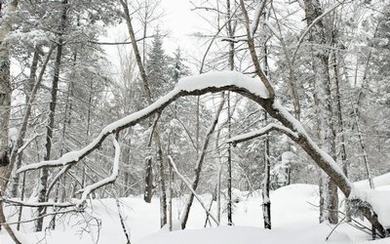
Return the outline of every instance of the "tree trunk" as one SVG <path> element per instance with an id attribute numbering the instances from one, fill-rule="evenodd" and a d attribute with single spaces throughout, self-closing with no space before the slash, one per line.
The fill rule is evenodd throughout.
<path id="1" fill-rule="evenodd" d="M 45 147 L 46 151 L 45 153 L 44 160 L 50 160 L 51 156 L 52 143 L 53 137 L 53 132 L 55 121 L 55 115 L 57 103 L 57 97 L 60 68 L 62 56 L 63 46 L 63 41 L 62 34 L 65 28 L 67 16 L 68 0 L 63 0 L 62 2 L 63 8 L 61 18 L 59 37 L 57 46 L 57 50 L 54 67 L 54 74 L 52 84 L 51 95 L 51 99 L 49 107 L 49 121 L 47 126 L 46 137 L 46 142 Z M 43 202 L 47 201 L 47 194 L 48 168 L 42 168 L 41 172 L 40 181 L 40 190 L 38 196 L 38 202 Z M 38 217 L 36 224 L 36 231 L 42 231 L 44 217 Z M 38 207 L 38 215 L 43 215 L 46 211 L 46 207 Z"/>
<path id="2" fill-rule="evenodd" d="M 123 0 L 119 0 L 122 6 L 131 41 L 132 46 L 135 57 L 140 73 L 143 83 L 145 93 L 149 105 L 153 103 L 149 82 L 147 76 L 140 54 L 135 36 L 129 9 L 128 8 L 127 1 Z M 160 222 L 162 228 L 167 222 L 167 207 L 166 198 L 165 175 L 165 168 L 164 164 L 161 140 L 160 133 L 158 125 L 156 125 L 153 138 L 154 138 L 157 148 L 157 156 L 159 161 L 160 177 Z M 144 200 L 151 198 L 151 192 L 145 192 Z M 147 185 L 146 187 L 147 191 L 148 189 L 153 186 Z M 148 162 L 151 158 L 147 160 L 148 166 L 153 164 Z M 152 145 L 147 145 L 150 147 Z"/>
<path id="3" fill-rule="evenodd" d="M 227 172 L 228 170 L 227 183 L 228 198 L 227 207 L 227 217 L 228 225 L 233 225 L 232 214 L 233 216 L 232 195 L 232 163 L 231 144 L 228 144 L 228 155 Z M 228 19 L 227 27 L 228 37 L 233 40 L 234 38 L 234 32 L 232 24 L 231 11 L 231 0 L 226 0 L 227 10 L 227 14 L 226 18 Z M 235 70 L 234 55 L 235 57 L 235 43 L 230 40 L 229 45 L 228 62 L 230 70 Z M 228 92 L 227 97 L 227 112 L 228 134 L 228 139 L 232 138 L 231 137 L 231 103 L 230 105 L 231 99 L 230 92 Z"/>
<path id="4" fill-rule="evenodd" d="M 263 205 L 263 210 L 264 228 L 267 229 L 271 229 L 271 212 L 270 189 L 270 175 L 271 171 L 270 158 L 270 154 L 269 135 L 267 134 L 265 138 L 264 145 L 264 176 L 262 190 Z M 269 77 L 268 51 L 267 44 L 265 41 L 264 46 L 264 71 L 265 75 Z M 268 117 L 267 112 L 264 112 L 264 118 L 265 124 L 268 124 Z"/>
<path id="5" fill-rule="evenodd" d="M 334 158 L 336 157 L 335 146 L 335 133 L 333 123 L 333 113 L 332 109 L 330 85 L 329 66 L 329 56 L 328 51 L 322 46 L 327 44 L 326 37 L 326 31 L 322 19 L 315 24 L 315 26 L 311 31 L 310 40 L 319 45 L 322 50 L 314 50 L 313 61 L 313 65 L 316 76 L 316 96 L 318 104 L 318 109 L 321 149 Z M 322 193 L 325 193 L 323 210 L 325 210 L 324 218 L 320 219 L 320 221 L 327 220 L 332 224 L 336 224 L 338 221 L 338 198 L 337 187 L 327 175 L 323 175 L 322 183 L 323 183 Z M 318 17 L 322 14 L 322 10 L 318 0 L 304 0 L 306 18 L 308 26 Z"/>
<path id="6" fill-rule="evenodd" d="M 12 90 L 10 80 L 10 59 L 9 55 L 10 49 L 10 45 L 5 41 L 10 33 L 12 24 L 8 18 L 17 11 L 18 4 L 18 0 L 13 0 L 8 3 L 4 19 L 0 27 L 0 199 L 4 196 L 13 166 L 10 162 L 8 151 L 9 151 L 8 144 L 8 135 L 11 106 L 11 98 Z M 2 200 L 0 200 L 0 227 L 3 226 L 16 244 L 20 244 L 21 243 L 16 236 L 11 228 L 6 222 Z"/>
<path id="7" fill-rule="evenodd" d="M 191 187 L 194 191 L 196 191 L 200 180 L 200 175 L 201 173 L 204 160 L 209 143 L 209 142 L 218 122 L 220 113 L 221 113 L 224 103 L 225 100 L 224 97 L 218 108 L 213 121 L 208 130 L 205 139 L 203 143 L 202 149 L 198 158 L 196 167 L 195 168 L 195 176 L 193 181 Z M 190 211 L 193 201 L 194 197 L 194 193 L 191 192 L 189 197 L 186 202 L 183 212 L 181 223 L 181 228 L 185 230 L 188 219 Z"/>

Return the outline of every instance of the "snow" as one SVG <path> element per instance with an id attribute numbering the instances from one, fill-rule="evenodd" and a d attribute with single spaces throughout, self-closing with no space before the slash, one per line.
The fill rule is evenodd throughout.
<path id="1" fill-rule="evenodd" d="M 376 188 L 383 186 L 387 186 L 390 185 L 390 173 L 386 173 L 386 174 L 381 175 L 373 178 L 374 186 L 375 184 Z M 369 184 L 368 180 L 361 180 L 363 181 L 356 182 L 354 183 L 355 187 L 357 187 L 360 189 L 369 189 Z"/>
<path id="2" fill-rule="evenodd" d="M 291 244 L 314 243 L 327 243 L 324 238 L 319 240 L 318 237 L 325 232 L 329 231 L 329 227 L 325 225 L 319 225 L 309 230 L 305 228 L 301 228 L 290 230 L 278 229 L 270 231 L 266 231 L 257 227 L 244 227 L 240 226 L 236 227 L 227 227 L 211 228 L 203 230 L 188 230 L 177 232 L 165 233 L 161 233 L 150 236 L 135 244 L 157 244 L 155 243 L 164 244 L 184 244 L 182 243 L 191 244 L 213 244 L 217 243 L 230 244 L 247 244 L 270 243 L 286 243 Z M 343 241 L 348 241 L 348 236 L 342 233 L 338 232 L 333 236 L 339 241 L 331 241 L 331 243 L 343 243 Z"/>
<path id="3" fill-rule="evenodd" d="M 375 212 L 378 216 L 378 220 L 387 228 L 390 228 L 390 173 L 388 173 L 374 178 L 374 183 L 376 187 L 374 190 L 370 189 L 368 184 L 368 180 L 365 180 L 354 183 L 354 187 L 352 188 L 352 192 L 350 197 L 351 199 L 358 198 L 369 203 L 372 207 Z"/>
<path id="4" fill-rule="evenodd" d="M 18 132 L 17 128 L 11 127 L 8 131 L 9 143 L 12 144 L 10 143 L 15 143 L 17 139 L 18 136 Z"/>
<path id="5" fill-rule="evenodd" d="M 267 98 L 268 94 L 267 90 L 263 83 L 257 78 L 252 78 L 239 72 L 235 71 L 212 71 L 199 75 L 195 76 L 191 76 L 180 79 L 177 85 L 177 89 L 190 92 L 204 89 L 208 87 L 214 87 L 218 88 L 228 86 L 235 86 L 246 89 L 246 90 L 263 98 Z"/>
<path id="6" fill-rule="evenodd" d="M 335 230 L 328 242 L 324 240 L 333 227 L 326 224 L 318 224 L 318 209 L 312 205 L 318 203 L 318 185 L 295 184 L 281 188 L 271 193 L 272 224 L 274 228 L 270 231 L 262 229 L 261 198 L 259 192 L 251 193 L 233 190 L 234 198 L 239 200 L 235 203 L 233 219 L 235 227 L 226 227 L 226 212 L 222 213 L 222 227 L 203 228 L 205 218 L 205 214 L 198 202 L 194 202 L 190 216 L 187 230 L 170 232 L 165 229 L 159 230 L 159 199 L 154 197 L 149 205 L 143 201 L 142 196 L 135 196 L 119 199 L 124 220 L 132 242 L 136 244 L 213 244 L 217 243 L 230 244 L 244 244 L 265 243 L 282 244 L 321 243 L 353 243 L 390 244 L 390 239 L 371 241 L 367 241 L 370 237 L 346 224 L 342 224 Z M 43 239 L 43 243 L 54 244 L 92 244 L 99 240 L 99 244 L 125 243 L 125 237 L 122 231 L 115 199 L 105 199 L 101 200 L 92 200 L 92 205 L 86 209 L 86 213 L 78 217 L 71 215 L 58 218 L 57 230 L 38 233 L 33 232 L 34 223 L 22 224 L 22 231 L 18 233 L 27 241 L 22 244 L 34 244 Z M 179 212 L 183 207 L 185 197 L 173 201 L 174 206 L 173 217 L 177 228 Z M 11 241 L 4 231 L 0 231 L 0 244 L 11 244 Z M 28 219 L 32 212 L 29 208 L 24 210 L 24 219 Z M 211 196 L 207 194 L 201 196 L 205 202 L 209 202 Z M 6 208 L 9 213 L 13 213 L 12 208 Z M 101 228 L 99 236 L 97 231 L 100 224 Z M 225 206 L 226 202 L 224 200 L 221 206 Z M 16 218 L 14 214 L 10 221 Z"/>
<path id="7" fill-rule="evenodd" d="M 287 163 L 292 161 L 296 159 L 297 155 L 296 157 L 296 154 L 290 151 L 286 151 L 284 152 L 283 152 L 281 156 L 282 160 L 282 162 L 283 162 Z"/>

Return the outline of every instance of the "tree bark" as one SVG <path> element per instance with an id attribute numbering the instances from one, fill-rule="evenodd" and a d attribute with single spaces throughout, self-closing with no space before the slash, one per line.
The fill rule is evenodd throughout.
<path id="1" fill-rule="evenodd" d="M 45 153 L 44 160 L 50 160 L 51 158 L 52 141 L 53 137 L 53 132 L 55 121 L 55 117 L 57 102 L 57 96 L 59 79 L 63 48 L 63 40 L 62 36 L 65 29 L 66 21 L 67 18 L 68 0 L 62 0 L 62 12 L 60 21 L 58 41 L 57 47 L 57 51 L 54 66 L 54 74 L 52 83 L 51 94 L 51 100 L 49 106 L 49 121 L 46 130 L 46 142 L 45 147 L 46 151 Z M 47 194 L 48 168 L 44 167 L 41 171 L 40 182 L 40 190 L 38 196 L 38 201 L 43 202 L 47 201 Z M 36 227 L 36 231 L 42 231 L 44 217 L 37 218 Z M 46 211 L 46 207 L 38 207 L 38 215 L 43 216 Z"/>
<path id="2" fill-rule="evenodd" d="M 267 229 L 271 229 L 271 212 L 270 189 L 270 172 L 271 174 L 270 149 L 269 136 L 267 132 L 264 143 L 264 177 L 262 186 L 263 210 L 264 228 Z M 264 47 L 264 72 L 269 78 L 269 74 L 268 53 L 267 42 L 265 42 Z M 268 117 L 267 112 L 264 112 L 264 119 L 266 125 L 268 122 Z"/>
<path id="3" fill-rule="evenodd" d="M 321 149 L 334 158 L 336 157 L 335 146 L 335 134 L 333 122 L 333 112 L 331 100 L 329 65 L 329 52 L 322 46 L 327 44 L 326 37 L 326 30 L 322 20 L 319 20 L 311 31 L 310 40 L 319 45 L 320 45 L 320 50 L 313 50 L 313 66 L 316 77 L 316 95 L 318 106 L 317 110 L 319 118 L 319 132 L 321 145 Z M 322 192 L 325 193 L 323 210 L 325 210 L 324 217 L 320 219 L 320 222 L 326 220 L 335 225 L 338 221 L 338 198 L 337 187 L 333 181 L 324 173 L 322 182 L 323 186 Z M 318 17 L 322 15 L 322 10 L 318 0 L 304 0 L 306 20 L 308 26 Z"/>
<path id="4" fill-rule="evenodd" d="M 227 217 L 228 225 L 233 225 L 233 221 L 232 217 L 233 213 L 232 198 L 232 161 L 231 144 L 228 144 L 228 156 L 227 161 L 228 159 L 227 168 L 228 173 L 227 182 L 228 199 L 227 204 Z M 230 0 L 227 0 L 226 4 L 227 6 L 227 22 L 228 20 L 227 26 L 228 38 L 233 39 L 234 37 L 234 32 L 232 24 L 231 11 L 231 4 Z M 233 41 L 229 41 L 229 50 L 228 59 L 229 69 L 233 71 L 235 68 L 234 58 L 235 54 L 235 45 Z M 231 100 L 230 92 L 228 92 L 227 97 L 227 112 L 228 134 L 228 140 L 231 136 L 231 109 L 230 98 Z"/>
<path id="5" fill-rule="evenodd" d="M 20 242 L 11 228 L 6 222 L 4 211 L 3 201 L 1 199 L 4 196 L 13 166 L 10 162 L 9 155 L 8 141 L 9 139 L 8 135 L 11 106 L 11 97 L 12 91 L 10 77 L 10 56 L 9 58 L 10 47 L 9 43 L 6 43 L 6 39 L 11 32 L 12 24 L 9 18 L 11 15 L 15 13 L 18 7 L 18 0 L 11 0 L 8 4 L 0 29 L 0 227 L 3 226 L 15 243 L 20 244 Z"/>

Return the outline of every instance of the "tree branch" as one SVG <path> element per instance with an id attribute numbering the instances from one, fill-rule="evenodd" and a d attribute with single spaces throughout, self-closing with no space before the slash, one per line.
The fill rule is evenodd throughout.
<path id="1" fill-rule="evenodd" d="M 298 138 L 298 134 L 297 133 L 282 125 L 272 123 L 258 130 L 255 130 L 251 132 L 232 137 L 226 142 L 234 144 L 232 145 L 234 146 L 239 143 L 250 140 L 257 137 L 264 135 L 272 131 L 278 131 L 291 137 Z"/>
<path id="2" fill-rule="evenodd" d="M 115 149 L 115 155 L 113 165 L 112 174 L 108 177 L 102 180 L 88 186 L 78 192 L 78 193 L 83 192 L 82 196 L 78 205 L 79 205 L 85 202 L 89 194 L 99 188 L 111 183 L 115 181 L 118 176 L 119 172 L 119 168 L 120 156 L 121 151 L 120 146 L 117 140 L 116 135 L 113 140 L 113 144 Z"/>
<path id="3" fill-rule="evenodd" d="M 169 155 L 168 156 L 169 160 L 168 160 L 170 164 L 176 173 L 182 180 L 192 193 L 199 202 L 202 207 L 206 212 L 213 220 L 217 225 L 219 225 L 219 221 L 209 212 L 206 206 L 200 198 L 195 191 L 191 186 L 191 185 L 183 175 L 179 172 L 175 163 L 174 162 L 173 158 Z"/>
<path id="4" fill-rule="evenodd" d="M 28 202 L 12 199 L 6 199 L 4 198 L 0 200 L 10 204 L 18 206 L 30 207 L 34 208 L 35 207 L 51 207 L 64 208 L 77 206 L 73 203 L 68 203 L 62 202 L 64 203 L 46 202 Z"/>

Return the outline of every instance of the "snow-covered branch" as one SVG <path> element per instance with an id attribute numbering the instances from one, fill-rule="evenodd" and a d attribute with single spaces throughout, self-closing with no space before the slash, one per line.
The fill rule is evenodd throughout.
<path id="1" fill-rule="evenodd" d="M 258 99 L 264 99 L 268 98 L 268 93 L 262 82 L 258 79 L 249 77 L 239 72 L 231 71 L 222 71 L 218 72 L 210 72 L 203 74 L 184 78 L 180 80 L 175 88 L 170 92 L 153 103 L 149 106 L 139 111 L 125 117 L 106 126 L 92 142 L 80 150 L 68 152 L 58 159 L 54 160 L 50 160 L 23 166 L 17 170 L 17 173 L 39 169 L 45 167 L 54 167 L 65 166 L 70 164 L 74 164 L 98 148 L 108 135 L 134 125 L 155 113 L 162 110 L 172 102 L 181 96 L 192 95 L 201 95 L 210 92 L 217 92 L 225 90 L 228 90 L 246 94 L 246 96 L 255 97 Z"/>
<path id="2" fill-rule="evenodd" d="M 164 108 L 174 100 L 179 93 L 179 89 L 175 89 L 169 93 L 152 104 L 144 109 L 129 115 L 125 117 L 106 126 L 94 140 L 82 149 L 76 151 L 72 151 L 65 154 L 60 158 L 55 160 L 44 161 L 37 163 L 24 166 L 17 170 L 17 173 L 26 172 L 24 171 L 39 169 L 45 167 L 53 167 L 64 166 L 76 163 L 99 147 L 106 137 L 116 131 L 118 131 L 136 124 L 140 121 L 148 117 L 158 111 Z"/>
<path id="3" fill-rule="evenodd" d="M 258 130 L 256 130 L 230 138 L 227 143 L 233 143 L 231 144 L 236 145 L 238 143 L 253 139 L 254 138 L 264 135 L 272 131 L 278 131 L 292 137 L 298 138 L 298 134 L 297 133 L 282 125 L 272 123 Z"/>
<path id="4" fill-rule="evenodd" d="M 267 1 L 268 0 L 263 0 L 261 4 L 259 3 L 257 3 L 257 6 L 256 11 L 254 16 L 254 20 L 251 25 L 250 28 L 252 37 L 254 36 L 256 32 L 259 25 L 261 16 L 263 15 L 264 11 Z"/>
<path id="5" fill-rule="evenodd" d="M 121 151 L 120 146 L 116 138 L 114 138 L 113 143 L 115 150 L 115 154 L 114 159 L 112 172 L 110 176 L 102 180 L 90 185 L 79 191 L 79 192 L 83 192 L 82 196 L 80 200 L 79 204 L 81 204 L 85 202 L 89 194 L 95 190 L 101 187 L 111 183 L 115 181 L 117 179 L 119 172 L 120 153 Z"/>
<path id="6" fill-rule="evenodd" d="M 202 95 L 210 92 L 214 93 L 224 91 L 232 91 L 250 99 L 259 105 L 275 119 L 281 123 L 285 128 L 279 127 L 282 132 L 291 132 L 285 129 L 286 127 L 294 133 L 286 133 L 290 139 L 297 143 L 313 160 L 331 179 L 348 198 L 352 189 L 352 184 L 347 178 L 340 167 L 330 155 L 323 151 L 318 146 L 305 130 L 301 122 L 294 118 L 275 98 L 265 86 L 261 78 L 251 78 L 241 73 L 232 71 L 224 71 L 222 72 L 211 72 L 181 79 L 173 90 L 158 100 L 147 107 L 135 113 L 129 115 L 105 127 L 98 136 L 87 146 L 77 151 L 70 152 L 55 160 L 46 161 L 22 167 L 18 170 L 18 173 L 34 169 L 38 169 L 44 167 L 64 166 L 74 164 L 98 148 L 108 135 L 115 133 L 134 125 L 160 111 L 181 96 L 196 95 Z M 371 212 L 367 211 L 362 213 L 371 221 L 379 225 Z M 86 197 L 88 191 L 84 191 L 82 199 Z M 94 186 L 91 190 L 96 189 Z M 116 147 L 116 151 L 120 150 Z"/>

